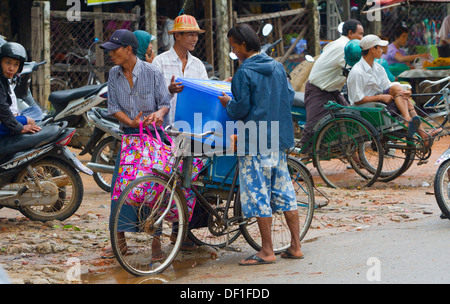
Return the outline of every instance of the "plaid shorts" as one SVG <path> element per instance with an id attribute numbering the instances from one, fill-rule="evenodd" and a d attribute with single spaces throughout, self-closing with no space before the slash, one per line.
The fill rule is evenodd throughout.
<path id="1" fill-rule="evenodd" d="M 273 212 L 282 211 L 291 211 L 297 209 L 297 200 L 287 165 L 285 152 L 281 151 L 276 151 L 265 155 L 259 154 L 255 156 L 238 156 L 239 168 L 239 179 L 242 209 L 245 217 L 271 217 Z"/>

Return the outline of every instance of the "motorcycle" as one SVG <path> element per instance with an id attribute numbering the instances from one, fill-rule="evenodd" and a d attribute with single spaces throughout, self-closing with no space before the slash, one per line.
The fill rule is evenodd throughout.
<path id="1" fill-rule="evenodd" d="M 107 100 L 107 83 L 97 85 L 89 85 L 74 89 L 51 92 L 49 96 L 49 100 L 55 110 L 54 113 L 43 118 L 44 125 L 49 123 L 65 121 L 68 123 L 68 127 L 72 127 L 76 128 L 76 132 L 69 145 L 71 147 L 82 150 L 78 155 L 83 155 L 87 153 L 92 153 L 93 146 L 92 144 L 88 144 L 92 136 L 93 130 L 88 121 L 86 116 L 86 112 L 93 107 L 99 105 Z"/>
<path id="2" fill-rule="evenodd" d="M 107 100 L 107 83 L 102 84 L 89 85 L 74 89 L 51 92 L 48 99 L 55 110 L 51 113 L 46 112 L 39 125 L 45 125 L 57 122 L 65 121 L 69 124 L 66 126 L 76 128 L 76 132 L 69 144 L 70 147 L 83 150 L 78 155 L 83 155 L 87 153 L 92 153 L 95 144 L 102 136 L 94 141 L 91 136 L 93 132 L 92 128 L 89 124 L 86 116 L 86 112 L 93 107 L 99 105 Z M 33 62 L 29 62 L 25 63 L 24 68 L 20 75 L 20 80 L 16 82 L 14 89 L 17 97 L 19 111 L 36 104 L 31 94 L 29 87 L 31 73 L 35 71 L 42 65 L 46 63 L 45 61 L 39 63 Z"/>
<path id="3" fill-rule="evenodd" d="M 86 112 L 88 122 L 95 127 L 91 138 L 86 147 L 87 150 L 93 148 L 91 162 L 87 163 L 87 167 L 94 171 L 93 177 L 98 186 L 107 192 L 111 192 L 111 180 L 114 169 L 118 151 L 119 151 L 123 132 L 120 128 L 118 120 L 107 115 L 107 109 L 95 107 Z M 101 140 L 104 134 L 110 135 Z"/>
<path id="4" fill-rule="evenodd" d="M 23 134 L 15 136 L 7 136 L 0 138 L 0 208 L 5 207 L 18 210 L 25 216 L 33 220 L 45 222 L 52 220 L 65 220 L 76 212 L 81 204 L 83 196 L 83 184 L 79 171 L 92 176 L 92 171 L 83 165 L 67 147 L 75 132 L 75 128 L 67 128 L 67 122 L 44 125 L 41 131 L 34 134 Z"/>
<path id="5" fill-rule="evenodd" d="M 438 169 L 437 169 L 434 181 L 434 192 L 437 203 L 442 213 L 440 218 L 445 218 L 450 219 L 450 170 L 450 146 L 436 161 L 435 165 L 439 165 Z M 445 126 L 449 119 L 449 115 L 446 115 L 442 124 L 440 125 Z"/>

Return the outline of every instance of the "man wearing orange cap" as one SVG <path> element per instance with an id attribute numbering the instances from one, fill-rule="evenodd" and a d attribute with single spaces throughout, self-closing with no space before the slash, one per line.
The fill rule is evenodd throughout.
<path id="1" fill-rule="evenodd" d="M 175 19 L 173 28 L 168 34 L 173 34 L 175 42 L 171 49 L 155 57 L 152 63 L 157 66 L 163 71 L 169 91 L 172 96 L 171 107 L 168 117 L 168 124 L 173 124 L 174 122 L 176 103 L 176 95 L 183 90 L 182 84 L 174 80 L 180 77 L 199 79 L 209 79 L 203 62 L 190 53 L 194 50 L 199 38 L 199 34 L 206 32 L 200 29 L 195 18 L 189 15 L 180 15 Z"/>

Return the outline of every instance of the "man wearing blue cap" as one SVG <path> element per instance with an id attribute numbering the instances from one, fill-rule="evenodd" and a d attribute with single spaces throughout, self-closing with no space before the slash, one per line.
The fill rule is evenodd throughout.
<path id="1" fill-rule="evenodd" d="M 142 119 L 144 127 L 149 126 L 152 130 L 154 121 L 158 127 L 163 124 L 166 115 L 169 111 L 171 97 L 166 86 L 164 77 L 161 71 L 153 65 L 143 61 L 137 57 L 137 52 L 139 45 L 137 38 L 132 32 L 124 29 L 120 29 L 115 31 L 107 42 L 100 46 L 103 50 L 108 50 L 112 61 L 116 65 L 109 71 L 108 86 L 108 114 L 118 119 L 125 134 L 135 134 L 139 133 L 139 124 Z M 118 173 L 120 162 L 120 151 L 119 151 L 111 184 L 114 186 Z M 130 214 L 123 215 L 131 222 L 137 221 L 135 210 L 123 211 Z M 123 241 L 121 249 L 124 253 L 127 249 L 124 237 L 124 232 L 118 232 L 118 239 Z M 104 258 L 114 257 L 113 250 L 108 250 L 103 256 Z M 116 200 L 111 200 L 111 210 L 115 209 Z"/>

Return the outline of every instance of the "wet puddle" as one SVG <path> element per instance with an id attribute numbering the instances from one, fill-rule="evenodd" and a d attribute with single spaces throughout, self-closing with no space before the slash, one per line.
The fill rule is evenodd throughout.
<path id="1" fill-rule="evenodd" d="M 144 277 L 136 277 L 130 274 L 119 265 L 100 273 L 98 272 L 88 273 L 81 275 L 81 283 L 84 284 L 162 284 L 170 282 L 178 278 L 185 277 L 195 268 L 212 260 L 209 256 L 205 258 L 198 258 L 177 260 L 172 263 L 173 264 L 161 274 Z"/>

